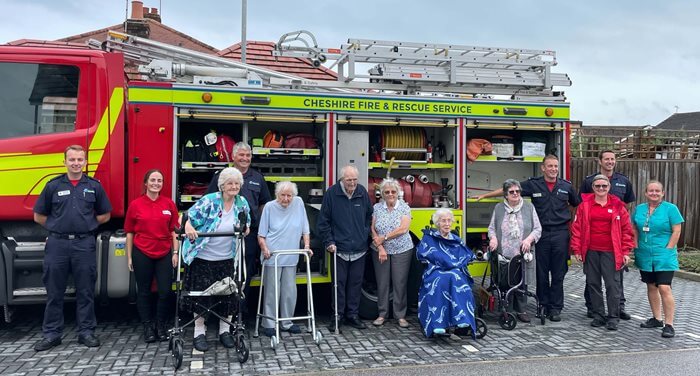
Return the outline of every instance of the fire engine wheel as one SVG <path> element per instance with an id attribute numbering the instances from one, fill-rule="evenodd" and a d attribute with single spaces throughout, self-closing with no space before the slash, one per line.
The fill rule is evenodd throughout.
<path id="1" fill-rule="evenodd" d="M 501 327 L 502 328 L 506 330 L 512 330 L 516 327 L 517 323 L 517 322 L 516 318 L 514 314 L 509 312 L 507 312 L 499 315 L 498 322 Z"/>
<path id="2" fill-rule="evenodd" d="M 173 367 L 177 370 L 181 367 L 183 359 L 184 354 L 183 345 L 183 341 L 180 339 L 176 339 L 173 344 L 172 353 L 172 361 Z"/>
<path id="3" fill-rule="evenodd" d="M 249 356 L 249 350 L 246 343 L 244 334 L 241 334 L 237 336 L 236 347 L 237 358 L 239 362 L 239 363 L 243 364 L 244 363 L 248 360 Z"/>
<path id="4" fill-rule="evenodd" d="M 483 319 L 479 318 L 476 318 L 476 332 L 475 337 L 476 339 L 480 339 L 484 338 L 487 334 L 488 332 L 488 328 L 486 323 Z"/>

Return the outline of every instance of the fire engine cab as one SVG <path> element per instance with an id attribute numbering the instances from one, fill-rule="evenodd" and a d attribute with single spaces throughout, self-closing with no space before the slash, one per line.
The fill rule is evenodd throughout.
<path id="1" fill-rule="evenodd" d="M 127 269 L 122 226 L 128 203 L 142 193 L 142 175 L 151 168 L 159 168 L 166 176 L 163 191 L 174 199 L 180 210 L 186 210 L 202 193 L 215 171 L 232 164 L 226 145 L 243 140 L 253 147 L 252 167 L 262 172 L 268 185 L 285 179 L 296 182 L 312 223 L 313 282 L 330 282 L 329 262 L 315 236 L 313 223 L 324 191 L 337 181 L 340 168 L 349 163 L 359 167 L 361 183 L 373 194 L 377 183 L 387 176 L 400 180 L 404 193 L 402 199 L 412 207 L 411 235 L 416 243 L 437 207 L 452 208 L 456 218 L 455 229 L 473 249 L 481 249 L 495 200 L 471 201 L 470 196 L 499 187 L 506 178 L 524 179 L 540 174 L 537 166 L 546 153 L 558 155 L 565 177 L 568 173 L 569 106 L 562 92 L 552 88 L 572 84 L 566 74 L 551 72 L 557 63 L 555 51 L 351 39 L 339 48 L 319 48 L 312 34 L 302 31 L 282 35 L 274 55 L 308 58 L 316 65 L 325 64 L 338 72 L 338 81 L 315 81 L 116 32 L 86 48 L 64 48 L 0 46 L 0 169 L 0 302 L 8 322 L 15 305 L 43 303 L 46 295 L 41 281 L 45 230 L 32 222 L 32 207 L 47 181 L 64 172 L 63 151 L 67 145 L 82 144 L 87 150 L 87 174 L 101 181 L 113 206 L 112 220 L 101 228 L 97 245 L 98 275 L 96 293 L 100 299 L 132 296 L 136 287 Z M 369 262 L 363 290 L 364 316 L 372 316 L 374 275 Z M 420 264 L 412 270 L 416 297 Z M 67 299 L 74 297 L 74 289 L 68 288 Z M 472 273 L 484 270 L 477 262 Z"/>

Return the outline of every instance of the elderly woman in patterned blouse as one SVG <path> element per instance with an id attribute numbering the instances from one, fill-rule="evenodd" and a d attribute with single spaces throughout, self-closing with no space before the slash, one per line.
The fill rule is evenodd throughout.
<path id="1" fill-rule="evenodd" d="M 405 318 L 407 307 L 407 284 L 409 271 L 414 252 L 414 245 L 408 232 L 411 221 L 410 208 L 404 201 L 398 199 L 401 189 L 396 179 L 389 178 L 383 180 L 379 187 L 382 201 L 374 205 L 371 229 L 373 240 L 373 261 L 377 284 L 378 306 L 379 314 L 372 324 L 382 326 L 387 318 L 389 305 L 389 290 L 391 284 L 393 296 L 393 312 L 399 326 L 403 328 L 409 327 L 409 323 Z"/>
<path id="2" fill-rule="evenodd" d="M 184 279 L 185 291 L 203 291 L 214 283 L 232 275 L 234 268 L 234 259 L 236 255 L 236 245 L 233 236 L 221 237 L 198 237 L 198 233 L 230 232 L 241 227 L 238 214 L 244 211 L 247 224 L 246 235 L 249 231 L 250 219 L 250 209 L 246 200 L 240 193 L 240 189 L 243 184 L 243 177 L 240 171 L 230 166 L 222 170 L 218 178 L 219 192 L 207 194 L 198 200 L 188 211 L 188 219 L 185 225 L 185 232 L 189 241 L 183 242 L 182 259 L 189 267 Z M 205 315 L 208 311 L 206 307 L 216 306 L 213 310 L 230 321 L 237 310 L 237 301 L 233 295 L 225 296 L 187 297 L 183 303 L 188 310 L 194 313 L 195 318 L 194 337 L 194 347 L 199 351 L 205 351 L 209 348 L 206 339 Z M 229 331 L 229 325 L 221 319 L 219 325 L 219 339 L 225 348 L 232 348 L 235 344 L 233 337 Z"/>

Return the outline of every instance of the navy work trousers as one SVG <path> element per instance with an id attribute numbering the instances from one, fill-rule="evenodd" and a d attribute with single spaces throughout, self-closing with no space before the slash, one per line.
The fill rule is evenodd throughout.
<path id="1" fill-rule="evenodd" d="M 350 262 L 337 257 L 337 275 L 334 276 L 337 280 L 338 313 L 339 317 L 358 318 L 362 283 L 364 277 L 366 254 L 360 258 Z"/>
<path id="2" fill-rule="evenodd" d="M 565 276 L 568 271 L 568 267 L 567 262 L 569 258 L 569 232 L 567 226 L 560 229 L 551 230 L 543 229 L 542 235 L 536 245 L 536 250 L 535 255 L 536 259 L 537 295 L 540 304 L 549 311 L 562 311 L 564 304 L 564 295 L 563 284 Z"/>
<path id="3" fill-rule="evenodd" d="M 62 336 L 64 324 L 64 298 L 69 274 L 72 274 L 76 291 L 76 318 L 79 335 L 93 334 L 96 326 L 96 321 L 94 309 L 94 293 L 96 278 L 96 254 L 95 237 L 91 236 L 80 239 L 65 239 L 49 236 L 46 243 L 43 270 L 43 282 L 47 291 L 47 300 L 43 324 L 43 334 L 45 338 L 52 339 Z"/>

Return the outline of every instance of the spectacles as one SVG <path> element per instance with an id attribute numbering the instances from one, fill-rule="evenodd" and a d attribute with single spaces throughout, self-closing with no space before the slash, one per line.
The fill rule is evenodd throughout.
<path id="1" fill-rule="evenodd" d="M 594 188 L 599 189 L 603 189 L 608 187 L 610 185 L 604 184 L 598 184 L 594 185 Z"/>
<path id="2" fill-rule="evenodd" d="M 509 190 L 508 193 L 511 194 L 519 194 L 520 192 L 520 190 Z"/>
<path id="3" fill-rule="evenodd" d="M 385 191 L 382 193 L 386 195 L 391 194 L 397 194 L 397 191 L 395 190 L 391 190 L 389 191 Z"/>

